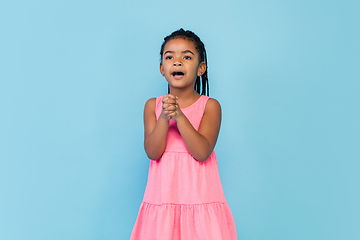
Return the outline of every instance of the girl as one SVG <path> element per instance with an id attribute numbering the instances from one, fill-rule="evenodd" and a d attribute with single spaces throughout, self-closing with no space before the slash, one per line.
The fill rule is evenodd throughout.
<path id="1" fill-rule="evenodd" d="M 221 117 L 221 111 L 220 104 L 214 99 L 208 97 L 207 61 L 204 44 L 193 32 L 180 29 L 165 37 L 160 52 L 161 58 L 160 71 L 167 81 L 169 88 L 169 94 L 156 98 L 152 98 L 147 101 L 144 108 L 145 150 L 151 160 L 150 164 L 147 185 L 136 223 L 132 231 L 131 240 L 230 240 L 237 239 L 235 224 L 230 210 L 225 199 L 218 172 L 216 156 L 213 150 L 216 143 L 220 127 Z M 202 90 L 200 96 L 200 85 Z"/>

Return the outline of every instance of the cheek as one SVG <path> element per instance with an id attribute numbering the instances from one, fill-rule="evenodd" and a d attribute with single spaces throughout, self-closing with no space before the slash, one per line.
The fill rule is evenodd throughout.
<path id="1" fill-rule="evenodd" d="M 163 68 L 165 69 L 169 69 L 170 66 L 171 68 L 171 64 L 169 62 L 165 62 L 164 64 L 163 62 Z"/>
<path id="2" fill-rule="evenodd" d="M 197 72 L 199 68 L 200 65 L 196 65 L 195 67 L 194 65 L 194 71 L 196 71 Z"/>

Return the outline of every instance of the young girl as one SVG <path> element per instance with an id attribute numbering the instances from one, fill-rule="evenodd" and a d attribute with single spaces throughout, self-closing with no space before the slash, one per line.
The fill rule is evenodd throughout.
<path id="1" fill-rule="evenodd" d="M 170 93 L 163 96 L 149 99 L 146 103 L 144 108 L 145 150 L 151 160 L 149 170 L 147 185 L 136 223 L 132 231 L 131 240 L 230 240 L 237 239 L 235 224 L 230 210 L 225 199 L 218 171 L 216 156 L 213 150 L 216 143 L 220 127 L 221 117 L 221 111 L 220 104 L 214 99 L 208 97 L 208 87 L 206 55 L 204 44 L 193 32 L 180 29 L 165 37 L 160 52 L 161 58 L 160 71 L 168 83 Z M 202 90 L 200 96 L 200 85 Z"/>

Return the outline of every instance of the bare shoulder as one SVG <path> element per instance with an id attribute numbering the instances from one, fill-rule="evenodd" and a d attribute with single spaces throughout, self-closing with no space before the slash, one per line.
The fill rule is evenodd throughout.
<path id="1" fill-rule="evenodd" d="M 154 110 L 156 106 L 156 98 L 151 98 L 147 100 L 144 107 L 144 111 L 150 110 Z"/>
<path id="2" fill-rule="evenodd" d="M 144 122 L 146 122 L 151 119 L 155 119 L 156 120 L 155 114 L 156 104 L 156 98 L 151 98 L 147 100 L 144 107 Z"/>
<path id="3" fill-rule="evenodd" d="M 213 112 L 214 113 L 221 113 L 221 106 L 219 102 L 215 99 L 213 98 L 209 98 L 206 104 L 205 109 L 205 113 Z"/>

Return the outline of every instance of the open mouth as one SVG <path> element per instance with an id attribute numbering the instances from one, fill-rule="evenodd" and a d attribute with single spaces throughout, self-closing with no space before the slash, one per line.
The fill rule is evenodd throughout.
<path id="1" fill-rule="evenodd" d="M 177 77 L 175 76 L 180 76 L 178 77 L 183 76 L 184 76 L 184 73 L 179 71 L 174 71 L 176 72 L 172 72 L 172 76 Z"/>

